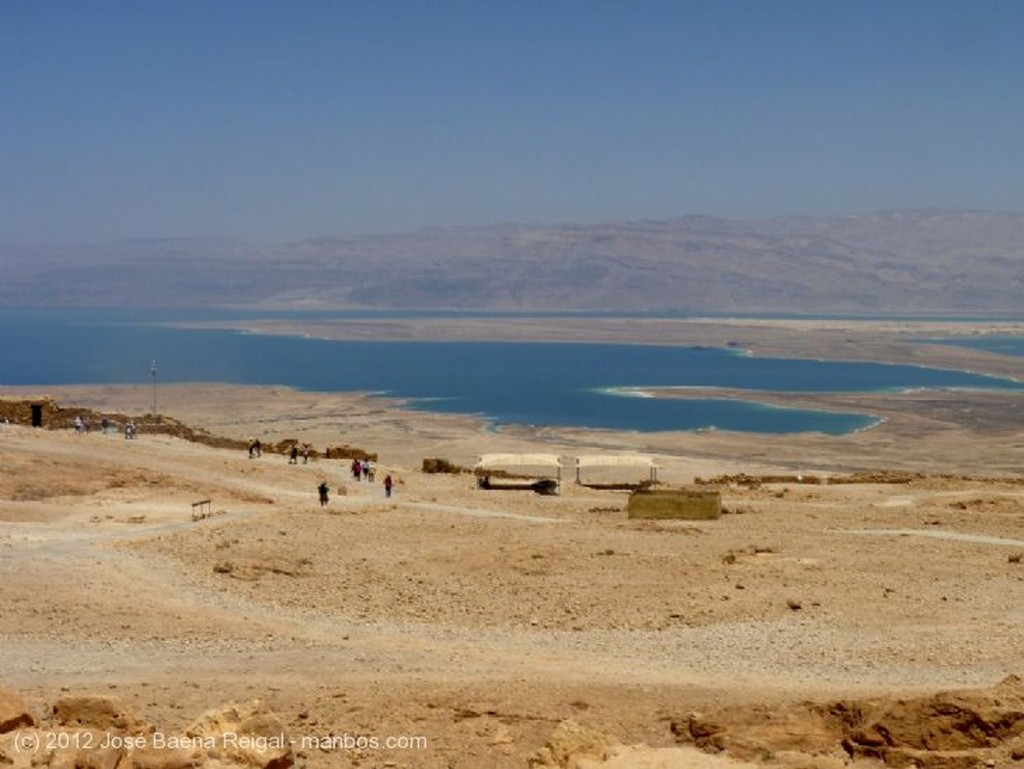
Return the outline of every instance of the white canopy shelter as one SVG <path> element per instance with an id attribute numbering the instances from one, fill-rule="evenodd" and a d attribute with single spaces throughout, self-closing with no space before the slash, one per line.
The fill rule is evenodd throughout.
<path id="1" fill-rule="evenodd" d="M 576 457 L 576 482 L 581 483 L 582 470 L 589 468 L 644 468 L 649 470 L 649 477 L 652 482 L 656 482 L 658 466 L 651 457 L 640 455 L 585 455 Z"/>
<path id="2" fill-rule="evenodd" d="M 560 479 L 562 466 L 560 456 L 555 454 L 527 453 L 522 454 L 504 453 L 482 454 L 475 467 L 479 469 L 494 469 L 514 467 L 519 468 L 535 468 L 553 469 Z"/>

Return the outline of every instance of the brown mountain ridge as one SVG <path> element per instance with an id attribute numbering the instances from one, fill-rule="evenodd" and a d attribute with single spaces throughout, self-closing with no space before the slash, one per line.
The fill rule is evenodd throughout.
<path id="1" fill-rule="evenodd" d="M 999 314 L 1019 312 L 1024 288 L 1024 212 L 991 212 L 945 209 L 885 211 L 860 215 L 732 219 L 692 216 L 669 220 L 539 226 L 511 225 L 420 230 L 401 234 L 317 238 L 288 243 L 259 243 L 203 238 L 121 241 L 108 244 L 0 247 L 5 276 L 0 288 L 0 305 L 55 305 L 240 306 L 287 309 L 396 308 L 543 311 L 838 313 L 865 314 Z"/>

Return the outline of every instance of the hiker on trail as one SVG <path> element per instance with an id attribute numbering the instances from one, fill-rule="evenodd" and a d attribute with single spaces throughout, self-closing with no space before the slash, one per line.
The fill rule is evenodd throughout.
<path id="1" fill-rule="evenodd" d="M 383 483 L 385 491 L 385 496 L 390 499 L 391 495 L 393 482 L 391 475 L 387 474 L 384 479 Z"/>
<path id="2" fill-rule="evenodd" d="M 308 464 L 310 448 L 308 444 L 303 444 L 303 464 Z"/>
<path id="3" fill-rule="evenodd" d="M 290 450 L 289 459 L 289 464 L 297 464 L 297 460 L 298 452 L 297 444 L 293 444 Z"/>
<path id="4" fill-rule="evenodd" d="M 262 448 L 261 443 L 259 439 L 255 439 L 254 443 L 255 455 L 257 457 L 261 457 L 262 452 Z"/>
<path id="5" fill-rule="evenodd" d="M 323 481 L 319 484 L 318 489 L 320 506 L 326 506 L 329 500 L 328 496 L 329 492 L 329 488 L 327 482 Z"/>
<path id="6" fill-rule="evenodd" d="M 367 476 L 368 481 L 372 483 L 375 479 L 375 465 L 369 460 L 364 461 L 364 470 Z"/>
<path id="7" fill-rule="evenodd" d="M 251 439 L 248 446 L 248 456 L 250 459 L 254 458 L 255 454 L 256 443 L 255 439 Z"/>
<path id="8" fill-rule="evenodd" d="M 369 480 L 369 470 L 370 464 L 369 460 L 363 460 L 361 467 L 361 472 L 364 480 Z"/>
<path id="9" fill-rule="evenodd" d="M 354 479 L 358 481 L 361 480 L 361 463 L 359 459 L 353 458 L 351 466 L 351 471 Z"/>

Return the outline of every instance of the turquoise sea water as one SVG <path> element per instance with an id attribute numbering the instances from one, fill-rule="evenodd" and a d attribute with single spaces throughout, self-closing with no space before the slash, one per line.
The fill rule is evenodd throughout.
<path id="1" fill-rule="evenodd" d="M 421 342 L 345 342 L 168 327 L 159 322 L 198 318 L 180 313 L 76 312 L 0 310 L 9 345 L 0 368 L 0 385 L 43 385 L 151 382 L 151 362 L 157 360 L 157 382 L 220 382 L 288 386 L 311 391 L 369 391 L 406 399 L 413 408 L 479 415 L 497 424 L 558 425 L 641 431 L 720 429 L 770 433 L 817 431 L 838 435 L 867 427 L 876 421 L 872 415 L 780 408 L 754 402 L 723 399 L 664 399 L 632 397 L 615 388 L 718 387 L 786 392 L 876 391 L 915 388 L 1004 388 L 1024 391 L 1021 383 L 961 372 L 882 364 L 754 358 L 732 350 L 644 345 L 550 343 Z"/>

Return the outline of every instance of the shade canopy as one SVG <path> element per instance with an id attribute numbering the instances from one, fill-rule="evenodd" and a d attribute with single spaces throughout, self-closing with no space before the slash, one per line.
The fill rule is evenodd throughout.
<path id="1" fill-rule="evenodd" d="M 482 454 L 476 465 L 477 468 L 518 467 L 530 467 L 561 468 L 560 456 L 555 454 L 529 453 L 522 454 L 504 453 Z"/>
<path id="2" fill-rule="evenodd" d="M 604 467 L 633 467 L 654 468 L 658 467 L 650 456 L 638 455 L 585 455 L 576 457 L 576 467 L 581 468 Z"/>

